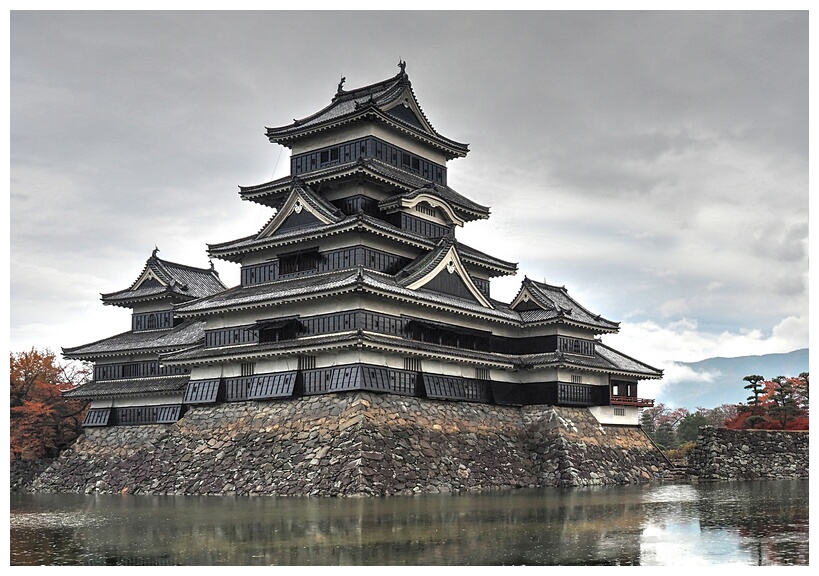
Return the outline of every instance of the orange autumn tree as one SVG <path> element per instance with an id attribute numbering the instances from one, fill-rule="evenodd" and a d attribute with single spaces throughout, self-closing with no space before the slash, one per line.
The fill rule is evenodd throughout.
<path id="1" fill-rule="evenodd" d="M 780 376 L 767 380 L 757 375 L 744 377 L 744 381 L 751 382 L 745 388 L 753 391 L 753 395 L 748 397 L 748 405 L 737 405 L 738 413 L 724 422 L 728 429 L 760 429 L 809 430 L 809 372 L 803 372 L 797 377 Z"/>
<path id="2" fill-rule="evenodd" d="M 85 382 L 91 372 L 87 365 L 74 363 L 61 365 L 51 351 L 32 348 L 29 352 L 10 353 L 10 460 L 33 459 L 55 456 L 77 438 L 81 431 L 81 427 L 87 406 L 87 402 L 65 400 L 60 393 Z"/>

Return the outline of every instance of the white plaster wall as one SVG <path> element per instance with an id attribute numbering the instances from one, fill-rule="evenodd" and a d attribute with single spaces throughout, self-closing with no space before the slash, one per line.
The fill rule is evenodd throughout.
<path id="1" fill-rule="evenodd" d="M 629 425 L 639 425 L 639 408 L 630 406 L 621 407 L 609 406 L 597 406 L 589 408 L 589 412 L 602 424 Z M 623 408 L 625 415 L 614 415 L 614 408 Z"/>
<path id="2" fill-rule="evenodd" d="M 144 396 L 122 397 L 114 399 L 112 406 L 119 408 L 123 407 L 142 406 L 164 405 L 171 404 L 181 404 L 183 399 L 183 393 L 148 396 Z"/>
<path id="3" fill-rule="evenodd" d="M 573 375 L 582 377 L 582 384 L 608 386 L 608 373 L 597 373 L 585 372 L 581 370 L 574 370 L 560 369 L 558 372 L 558 377 L 557 379 L 563 382 L 571 383 Z"/>
<path id="4" fill-rule="evenodd" d="M 168 301 L 163 299 L 158 301 L 137 303 L 133 305 L 133 312 L 137 314 L 151 312 L 170 310 L 171 307 Z"/>

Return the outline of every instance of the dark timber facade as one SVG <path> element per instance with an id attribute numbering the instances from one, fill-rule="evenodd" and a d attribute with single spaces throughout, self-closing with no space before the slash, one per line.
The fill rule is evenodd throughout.
<path id="1" fill-rule="evenodd" d="M 267 129 L 268 140 L 291 149 L 291 176 L 238 190 L 241 198 L 271 208 L 271 217 L 258 233 L 209 246 L 210 257 L 241 264 L 240 285 L 226 290 L 212 270 L 186 269 L 199 280 L 199 290 L 180 291 L 168 273 L 146 273 L 163 263 L 154 254 L 139 279 L 127 290 L 103 297 L 104 303 L 134 307 L 131 331 L 100 342 L 63 351 L 66 357 L 96 361 L 94 381 L 68 394 L 93 400 L 87 426 L 172 422 L 183 416 L 186 406 L 224 402 L 270 401 L 301 396 L 361 390 L 445 400 L 515 405 L 542 404 L 588 407 L 602 424 L 638 424 L 638 409 L 654 402 L 638 396 L 638 381 L 661 378 L 662 372 L 602 344 L 600 336 L 618 331 L 618 324 L 591 312 L 570 297 L 566 289 L 525 278 L 511 304 L 491 298 L 490 279 L 517 273 L 517 265 L 460 243 L 454 234 L 458 227 L 489 216 L 489 209 L 449 188 L 446 162 L 468 155 L 468 146 L 439 135 L 422 111 L 402 62 L 397 76 L 349 91 L 341 83 L 327 108 L 287 125 Z"/>

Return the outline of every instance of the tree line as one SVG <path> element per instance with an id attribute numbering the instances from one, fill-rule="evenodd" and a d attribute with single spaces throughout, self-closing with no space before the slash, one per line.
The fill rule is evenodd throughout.
<path id="1" fill-rule="evenodd" d="M 643 429 L 660 449 L 668 452 L 683 451 L 696 440 L 699 428 L 707 425 L 732 429 L 756 429 L 809 430 L 809 372 L 804 372 L 795 377 L 778 376 L 769 380 L 759 375 L 750 375 L 743 378 L 744 388 L 749 394 L 745 403 L 724 405 L 711 409 L 698 407 L 693 413 L 685 408 L 672 409 L 662 403 L 642 410 L 640 422 Z"/>
<path id="2" fill-rule="evenodd" d="M 88 403 L 84 401 L 66 400 L 61 393 L 88 381 L 91 373 L 88 363 L 60 363 L 52 351 L 31 349 L 30 351 L 10 354 L 10 460 L 29 460 L 54 457 L 63 449 L 69 446 L 80 434 Z"/>

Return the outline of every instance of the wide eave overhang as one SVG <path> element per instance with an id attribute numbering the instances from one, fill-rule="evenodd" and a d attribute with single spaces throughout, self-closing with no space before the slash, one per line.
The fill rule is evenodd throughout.
<path id="1" fill-rule="evenodd" d="M 177 394 L 183 391 L 190 379 L 190 375 L 185 375 L 131 379 L 123 379 L 103 381 L 92 381 L 62 393 L 63 397 L 71 399 L 84 399 L 88 400 L 106 398 L 166 395 Z"/>
<path id="2" fill-rule="evenodd" d="M 87 344 L 62 349 L 63 356 L 68 359 L 94 361 L 106 358 L 113 358 L 127 356 L 134 354 L 152 354 L 183 349 L 196 345 L 204 338 L 204 323 L 187 320 L 173 329 L 138 332 L 129 331 Z"/>
<path id="3" fill-rule="evenodd" d="M 373 181 L 406 193 L 425 192 L 435 195 L 440 195 L 442 201 L 447 202 L 465 222 L 486 219 L 491 215 L 489 207 L 478 204 L 466 198 L 447 186 L 434 185 L 417 175 L 374 159 L 361 159 L 300 174 L 296 178 L 289 176 L 265 183 L 253 186 L 240 187 L 240 198 L 278 209 L 289 194 L 295 179 L 313 188 L 318 188 L 325 183 L 353 178 L 365 177 Z"/>
<path id="4" fill-rule="evenodd" d="M 246 254 L 299 244 L 307 240 L 316 240 L 347 233 L 368 233 L 395 241 L 416 249 L 431 250 L 436 246 L 436 240 L 397 228 L 383 221 L 364 214 L 356 214 L 336 223 L 302 228 L 271 236 L 260 238 L 254 235 L 223 243 L 208 245 L 208 253 L 212 257 L 236 263 L 241 263 Z M 492 276 L 514 275 L 517 271 L 517 264 L 504 261 L 467 246 L 459 244 L 462 249 L 461 255 L 465 263 L 483 268 Z"/>
<path id="5" fill-rule="evenodd" d="M 293 143 L 301 139 L 312 136 L 350 124 L 363 121 L 380 122 L 403 134 L 407 135 L 441 151 L 448 160 L 459 157 L 465 157 L 469 151 L 468 144 L 460 143 L 441 136 L 437 134 L 430 134 L 423 131 L 410 124 L 388 114 L 373 104 L 365 104 L 358 109 L 346 114 L 334 117 L 323 122 L 309 123 L 309 117 L 286 126 L 276 128 L 266 127 L 266 135 L 270 141 L 288 147 L 292 147 Z"/>
<path id="6" fill-rule="evenodd" d="M 168 365 L 191 366 L 213 363 L 254 361 L 275 356 L 289 356 L 325 351 L 358 348 L 405 355 L 512 371 L 524 371 L 541 368 L 565 368 L 645 379 L 658 379 L 662 377 L 662 371 L 636 361 L 607 347 L 603 353 L 590 357 L 555 352 L 530 355 L 517 355 L 460 349 L 362 330 L 351 331 L 327 335 L 320 335 L 266 344 L 249 344 L 209 348 L 201 347 L 163 355 L 162 362 Z"/>

